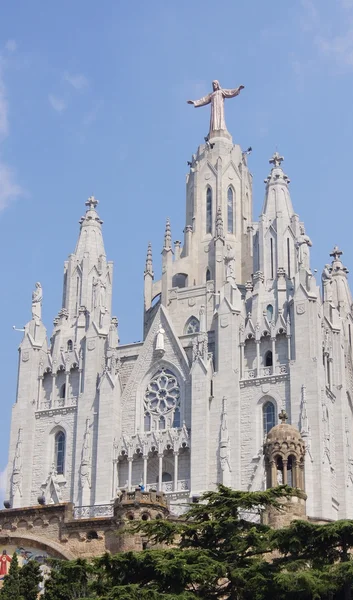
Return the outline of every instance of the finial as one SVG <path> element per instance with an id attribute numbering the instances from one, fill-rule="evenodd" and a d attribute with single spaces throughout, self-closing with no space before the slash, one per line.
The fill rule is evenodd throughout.
<path id="1" fill-rule="evenodd" d="M 218 238 L 222 238 L 225 236 L 224 235 L 222 212 L 220 205 L 217 209 L 216 220 L 216 237 Z"/>
<path id="2" fill-rule="evenodd" d="M 85 204 L 88 208 L 88 210 L 95 210 L 99 202 L 94 196 L 90 196 L 86 202 Z"/>
<path id="3" fill-rule="evenodd" d="M 333 257 L 334 261 L 340 260 L 340 256 L 343 254 L 342 250 L 341 252 L 336 244 L 330 254 L 331 257 Z"/>
<path id="4" fill-rule="evenodd" d="M 152 252 L 152 246 L 150 241 L 148 244 L 146 260 L 145 273 L 145 274 L 149 273 L 153 275 L 153 271 Z"/>
<path id="5" fill-rule="evenodd" d="M 284 159 L 284 157 L 280 156 L 280 154 L 276 151 L 273 155 L 269 161 L 270 164 L 273 164 L 273 167 L 281 167 L 281 164 Z"/>
<path id="6" fill-rule="evenodd" d="M 281 421 L 281 424 L 285 424 L 288 418 L 286 411 L 283 409 L 282 409 L 278 416 L 280 421 Z"/>
<path id="7" fill-rule="evenodd" d="M 164 248 L 170 249 L 172 246 L 171 230 L 169 218 L 167 218 L 166 223 L 165 233 L 164 238 Z"/>

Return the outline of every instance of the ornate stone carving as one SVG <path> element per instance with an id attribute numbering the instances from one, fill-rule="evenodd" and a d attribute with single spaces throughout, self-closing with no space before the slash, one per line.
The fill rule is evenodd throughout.
<path id="1" fill-rule="evenodd" d="M 157 333 L 156 340 L 156 352 L 161 355 L 164 355 L 165 351 L 165 340 L 164 342 L 165 331 L 161 324 L 160 325 Z"/>
<path id="2" fill-rule="evenodd" d="M 13 507 L 16 507 L 17 504 L 15 499 L 17 494 L 22 498 L 22 428 L 19 427 L 14 460 L 13 463 L 13 468 L 11 480 L 11 492 Z"/>
<path id="3" fill-rule="evenodd" d="M 220 461 L 220 465 L 222 473 L 222 482 L 224 485 L 231 486 L 231 478 L 230 474 L 232 470 L 230 462 L 230 443 L 228 430 L 227 423 L 227 399 L 223 396 L 222 403 L 221 423 L 220 432 L 219 453 Z"/>
<path id="4" fill-rule="evenodd" d="M 310 253 L 309 249 L 312 245 L 311 239 L 305 234 L 305 230 L 303 226 L 300 226 L 300 234 L 296 241 L 296 245 L 299 268 L 303 268 L 307 271 L 310 271 Z"/>
<path id="5" fill-rule="evenodd" d="M 235 282 L 235 253 L 231 244 L 227 244 L 227 253 L 224 259 L 226 266 L 226 279 Z"/>

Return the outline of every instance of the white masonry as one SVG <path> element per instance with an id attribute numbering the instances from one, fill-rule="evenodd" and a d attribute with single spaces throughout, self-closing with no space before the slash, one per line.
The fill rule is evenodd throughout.
<path id="1" fill-rule="evenodd" d="M 322 275 L 322 287 L 318 286 L 310 265 L 310 239 L 292 206 L 288 178 L 282 169 L 282 157 L 275 152 L 266 184 L 264 205 L 258 223 L 252 219 L 252 178 L 247 165 L 247 156 L 223 129 L 193 155 L 187 179 L 184 242 L 172 242 L 170 222 L 166 226 L 162 255 L 162 279 L 154 280 L 151 245 L 148 249 L 144 279 L 144 342 L 119 346 L 118 321 L 111 313 L 113 265 L 107 261 L 102 236 L 102 223 L 97 212 L 97 200 L 89 197 L 76 248 L 65 263 L 62 307 L 56 317 L 50 342 L 41 318 L 42 290 L 38 282 L 32 301 L 32 314 L 19 349 L 18 395 L 13 408 L 9 457 L 7 499 L 14 508 L 35 505 L 40 495 L 49 503 L 72 501 L 83 514 L 103 514 L 122 489 L 133 489 L 138 485 L 167 492 L 173 512 L 181 512 L 183 503 L 220 483 L 242 490 L 261 490 L 266 486 L 263 459 L 263 439 L 283 408 L 306 442 L 305 484 L 308 516 L 320 519 L 353 518 L 353 426 L 352 299 L 339 248 L 335 247 Z"/>

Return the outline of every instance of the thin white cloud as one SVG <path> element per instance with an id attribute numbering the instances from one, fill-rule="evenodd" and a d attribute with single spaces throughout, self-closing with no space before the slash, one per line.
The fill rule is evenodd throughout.
<path id="1" fill-rule="evenodd" d="M 6 42 L 5 46 L 6 50 L 12 53 L 13 51 L 14 53 L 17 49 L 17 44 L 15 40 L 11 39 L 10 39 Z"/>
<path id="2" fill-rule="evenodd" d="M 0 498 L 4 498 L 5 492 L 6 494 L 7 476 L 7 468 L 6 466 L 4 470 L 0 472 Z"/>
<path id="3" fill-rule="evenodd" d="M 5 138 L 8 134 L 9 127 L 8 120 L 8 104 L 6 96 L 6 90 L 3 75 L 3 62 L 0 55 L 0 141 Z"/>
<path id="4" fill-rule="evenodd" d="M 64 80 L 68 83 L 78 91 L 82 90 L 88 86 L 88 80 L 83 74 L 79 74 L 73 75 L 66 72 L 64 75 Z"/>
<path id="5" fill-rule="evenodd" d="M 26 195 L 24 191 L 18 183 L 17 184 L 15 173 L 13 169 L 0 160 L 0 211 L 4 209 L 11 201 L 22 195 Z"/>
<path id="6" fill-rule="evenodd" d="M 54 95 L 50 94 L 49 93 L 48 99 L 51 105 L 54 110 L 60 113 L 67 109 L 67 104 L 64 99 Z"/>
<path id="7" fill-rule="evenodd" d="M 320 5 L 312 0 L 301 0 L 302 11 L 301 18 L 301 28 L 304 33 L 310 33 L 314 47 L 316 51 L 316 59 L 320 59 L 325 61 L 325 65 L 330 63 L 340 69 L 349 69 L 353 68 L 353 0 L 337 0 L 334 16 L 334 19 L 329 19 Z"/>
<path id="8" fill-rule="evenodd" d="M 2 160 L 0 155 L 0 211 L 4 209 L 11 201 L 24 194 L 24 191 L 17 182 L 14 170 Z M 0 143 L 4 141 L 9 134 L 9 123 L 8 114 L 9 110 L 4 77 L 4 71 L 6 66 L 6 62 L 3 55 L 0 52 Z M 9 41 L 5 47 L 9 50 L 12 46 L 8 47 Z"/>

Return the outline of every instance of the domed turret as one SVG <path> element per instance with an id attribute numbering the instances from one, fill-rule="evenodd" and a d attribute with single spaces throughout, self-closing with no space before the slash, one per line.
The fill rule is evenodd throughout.
<path id="1" fill-rule="evenodd" d="M 274 527 L 279 527 L 287 525 L 294 519 L 305 518 L 306 512 L 305 507 L 306 495 L 304 491 L 304 467 L 305 443 L 301 437 L 300 432 L 293 425 L 286 423 L 287 417 L 286 413 L 283 409 L 279 415 L 281 423 L 275 426 L 269 431 L 264 444 L 264 450 L 267 488 L 274 487 L 281 485 L 288 485 L 299 490 L 298 495 L 292 497 L 288 499 L 283 499 L 283 511 L 271 508 L 265 511 L 264 520 L 266 523 Z"/>

